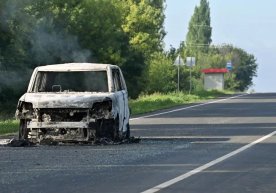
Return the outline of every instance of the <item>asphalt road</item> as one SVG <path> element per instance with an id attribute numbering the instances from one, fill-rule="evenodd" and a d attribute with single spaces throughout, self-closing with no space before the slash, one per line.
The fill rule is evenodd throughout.
<path id="1" fill-rule="evenodd" d="M 225 100 L 217 98 L 218 101 L 203 105 L 185 106 L 149 114 L 141 118 L 132 118 L 131 123 L 132 135 L 143 137 L 140 144 L 132 144 L 97 146 L 47 146 L 25 147 L 8 147 L 0 146 L 0 193 L 24 192 L 64 192 L 68 193 L 72 192 L 127 193 L 145 192 L 200 193 L 253 193 L 276 193 L 276 153 L 275 148 L 276 138 L 275 134 L 276 128 L 276 93 L 274 94 L 253 94 Z"/>

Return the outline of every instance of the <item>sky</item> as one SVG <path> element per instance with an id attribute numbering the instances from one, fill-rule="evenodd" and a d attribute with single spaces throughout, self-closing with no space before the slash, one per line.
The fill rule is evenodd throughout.
<path id="1" fill-rule="evenodd" d="M 211 12 L 212 42 L 215 45 L 227 43 L 243 49 L 257 58 L 258 68 L 258 77 L 253 79 L 254 86 L 250 89 L 254 89 L 257 92 L 276 92 L 276 13 L 275 9 L 276 5 L 276 0 L 267 0 L 263 1 L 257 0 L 209 0 Z M 167 5 L 166 10 L 165 29 L 167 33 L 165 38 L 166 48 L 169 49 L 171 45 L 176 48 L 179 46 L 180 42 L 185 40 L 188 28 L 189 21 L 194 11 L 195 6 L 199 4 L 200 0 L 166 0 Z"/>

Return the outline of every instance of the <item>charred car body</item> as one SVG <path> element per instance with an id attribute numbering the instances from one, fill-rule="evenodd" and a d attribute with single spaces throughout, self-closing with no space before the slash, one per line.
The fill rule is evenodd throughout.
<path id="1" fill-rule="evenodd" d="M 19 139 L 25 139 L 35 143 L 39 143 L 44 140 L 51 140 L 59 142 L 92 142 L 100 138 L 109 138 L 115 141 L 129 138 L 130 133 L 129 128 L 129 118 L 128 95 L 126 85 L 120 68 L 114 65 L 104 64 L 80 63 L 72 63 L 68 64 L 60 64 L 37 67 L 33 73 L 27 91 L 19 100 L 16 112 L 16 118 L 20 120 L 19 133 Z"/>

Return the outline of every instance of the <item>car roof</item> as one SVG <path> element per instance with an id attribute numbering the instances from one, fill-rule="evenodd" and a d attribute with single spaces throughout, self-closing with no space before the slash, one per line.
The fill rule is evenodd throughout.
<path id="1" fill-rule="evenodd" d="M 118 68 L 117 66 L 109 64 L 90 63 L 67 63 L 65 64 L 57 64 L 42 66 L 37 67 L 37 70 L 40 71 L 92 71 L 105 70 L 109 68 Z"/>

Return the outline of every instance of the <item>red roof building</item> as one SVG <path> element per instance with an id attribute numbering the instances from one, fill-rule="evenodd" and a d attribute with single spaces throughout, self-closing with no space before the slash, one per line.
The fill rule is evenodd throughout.
<path id="1" fill-rule="evenodd" d="M 224 74 L 227 73 L 228 73 L 228 69 L 224 68 L 209 68 L 207 69 L 203 69 L 202 71 L 204 74 L 204 89 L 207 90 L 223 90 L 224 88 Z"/>
<path id="2" fill-rule="evenodd" d="M 206 68 L 208 69 L 203 69 L 202 72 L 206 74 L 219 73 L 227 73 L 228 71 L 228 69 L 224 68 Z"/>

